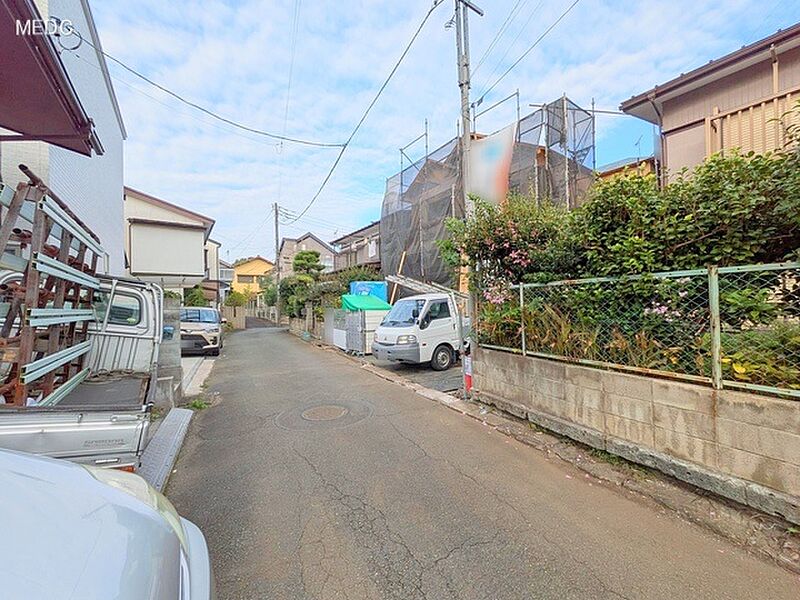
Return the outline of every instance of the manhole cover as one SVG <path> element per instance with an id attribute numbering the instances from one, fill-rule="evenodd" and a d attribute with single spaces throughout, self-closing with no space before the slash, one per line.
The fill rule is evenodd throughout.
<path id="1" fill-rule="evenodd" d="M 309 421 L 332 421 L 340 418 L 348 414 L 349 410 L 345 407 L 336 405 L 323 405 L 307 409 L 300 414 L 302 418 Z"/>
<path id="2" fill-rule="evenodd" d="M 345 400 L 336 398 L 335 403 L 306 403 L 293 407 L 279 414 L 275 418 L 276 425 L 284 429 L 300 431 L 315 431 L 337 429 L 349 426 L 366 418 L 372 414 L 372 407 L 365 402 L 357 400 Z"/>

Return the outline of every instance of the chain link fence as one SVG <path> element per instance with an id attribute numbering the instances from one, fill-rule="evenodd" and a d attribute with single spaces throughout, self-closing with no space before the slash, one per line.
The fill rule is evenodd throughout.
<path id="1" fill-rule="evenodd" d="M 584 364 L 703 382 L 718 387 L 742 388 L 800 398 L 800 262 L 665 272 L 652 274 L 515 285 L 481 303 L 477 339 L 482 346 Z"/>

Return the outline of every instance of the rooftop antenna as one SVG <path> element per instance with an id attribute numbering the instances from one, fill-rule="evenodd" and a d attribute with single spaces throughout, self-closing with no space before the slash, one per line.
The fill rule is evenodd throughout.
<path id="1" fill-rule="evenodd" d="M 641 143 L 643 135 L 640 135 L 635 144 L 634 144 L 637 148 L 637 154 L 636 159 L 637 171 L 639 165 L 641 154 Z"/>

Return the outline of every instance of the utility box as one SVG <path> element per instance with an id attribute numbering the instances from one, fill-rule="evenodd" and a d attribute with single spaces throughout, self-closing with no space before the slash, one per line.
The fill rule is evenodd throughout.
<path id="1" fill-rule="evenodd" d="M 370 354 L 372 338 L 376 329 L 391 308 L 389 304 L 375 296 L 367 295 L 355 295 L 347 294 L 342 296 L 342 304 L 345 320 L 345 350 L 355 354 Z"/>

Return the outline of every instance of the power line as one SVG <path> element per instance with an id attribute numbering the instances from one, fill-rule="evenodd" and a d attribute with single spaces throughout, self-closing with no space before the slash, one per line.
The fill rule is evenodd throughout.
<path id="1" fill-rule="evenodd" d="M 298 217 L 298 221 L 305 222 L 313 226 L 328 229 L 333 231 L 344 230 L 348 229 L 351 226 L 346 226 L 340 223 L 336 223 L 328 220 L 314 217 L 310 217 L 307 215 L 300 216 L 294 212 L 285 210 L 281 207 L 280 212 L 281 216 L 289 220 L 281 222 L 286 224 L 294 222 L 290 220 Z"/>
<path id="2" fill-rule="evenodd" d="M 295 0 L 292 25 L 292 31 L 290 60 L 284 113 L 282 135 L 285 135 L 287 130 L 290 101 L 297 41 L 299 29 L 299 17 L 301 0 Z M 282 198 L 283 180 L 283 169 L 284 155 L 281 141 L 281 153 L 278 162 L 278 180 L 277 203 L 279 204 Z"/>
<path id="3" fill-rule="evenodd" d="M 532 45 L 528 47 L 518 59 L 504 71 L 502 75 L 483 92 L 477 102 L 480 103 L 486 95 L 490 92 L 538 45 L 569 13 L 581 0 L 574 0 L 566 10 L 540 35 Z"/>
<path id="4" fill-rule="evenodd" d="M 517 0 L 498 31 L 490 43 L 472 71 L 472 76 L 474 76 L 501 38 L 516 15 L 518 9 L 521 10 L 521 5 L 523 6 L 530 0 Z"/>
<path id="5" fill-rule="evenodd" d="M 237 243 L 226 249 L 230 251 L 240 247 L 243 244 L 251 239 L 266 223 L 271 217 L 271 215 L 265 219 L 258 224 L 250 233 L 243 238 Z"/>
<path id="6" fill-rule="evenodd" d="M 89 41 L 79 32 L 73 28 L 73 34 L 79 37 L 80 43 L 85 43 L 125 70 L 181 102 L 189 106 L 233 127 L 259 135 L 282 141 L 317 147 L 334 147 L 343 148 L 345 144 L 320 142 L 280 135 L 272 133 L 245 125 L 220 115 L 184 97 L 149 78 L 93 44 Z M 79 45 L 73 48 L 64 47 L 59 36 L 59 45 L 65 50 L 76 50 Z"/>
<path id="7" fill-rule="evenodd" d="M 541 8 L 545 0 L 539 0 L 539 2 L 535 5 L 511 42 L 507 46 L 501 57 L 496 62 L 490 73 L 485 80 L 489 81 L 502 65 L 506 58 L 513 48 L 523 33 L 526 32 L 528 24 L 530 23 L 533 18 Z"/>
<path id="8" fill-rule="evenodd" d="M 233 131 L 203 118 L 188 111 L 177 111 L 183 115 L 198 122 L 226 133 L 240 137 L 254 143 L 274 148 L 278 148 L 281 142 L 270 142 L 246 135 L 237 131 Z M 174 106 L 148 93 L 124 79 L 114 75 L 110 75 L 113 80 L 119 83 L 158 104 L 173 111 L 177 110 Z M 101 72 L 103 71 L 98 65 L 86 59 L 75 50 L 68 49 L 77 59 Z"/>
<path id="9" fill-rule="evenodd" d="M 342 146 L 336 158 L 317 191 L 308 203 L 299 214 L 291 223 L 297 220 L 306 213 L 320 196 L 341 160 L 345 152 L 383 92 L 396 72 L 433 12 L 444 0 L 434 0 L 433 4 L 424 17 L 384 82 L 358 122 L 350 135 L 346 141 Z"/>

